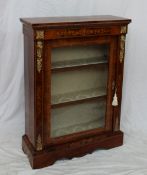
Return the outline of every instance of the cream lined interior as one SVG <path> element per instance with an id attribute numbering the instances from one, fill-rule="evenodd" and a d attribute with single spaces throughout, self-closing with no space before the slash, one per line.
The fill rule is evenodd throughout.
<path id="1" fill-rule="evenodd" d="M 51 97 L 52 104 L 55 104 L 63 102 L 72 101 L 87 98 L 104 95 L 106 94 L 106 89 L 107 69 L 107 65 L 102 65 L 98 67 L 87 68 L 79 70 L 66 71 L 53 73 L 52 76 L 51 86 L 52 98 Z"/>
<path id="2" fill-rule="evenodd" d="M 85 102 L 78 104 L 70 105 L 64 106 L 66 107 L 61 107 L 53 109 L 52 108 L 51 117 L 51 137 L 55 137 L 62 136 L 78 132 L 88 130 L 97 128 L 102 127 L 104 127 L 105 121 L 105 111 L 106 105 L 105 100 L 101 100 L 103 99 L 99 100 L 95 100 L 92 102 Z"/>
<path id="3" fill-rule="evenodd" d="M 103 127 L 105 119 L 106 99 L 102 98 L 94 101 L 88 101 L 86 100 L 95 97 L 100 97 L 106 95 L 108 66 L 106 57 L 108 50 L 107 45 L 103 45 L 99 46 L 78 46 L 58 48 L 53 49 L 52 54 L 52 68 L 58 68 L 78 66 L 74 69 L 60 70 L 52 72 L 51 81 L 51 101 L 52 105 L 68 102 L 82 100 L 87 99 L 80 103 L 69 105 L 64 105 L 64 107 L 57 107 L 52 109 L 51 116 L 51 136 L 56 137 L 65 135 L 96 128 Z M 89 64 L 97 64 L 97 66 L 86 66 Z M 78 68 L 79 65 L 85 65 L 81 68 Z"/>
<path id="4" fill-rule="evenodd" d="M 53 68 L 60 67 L 64 67 L 78 65 L 89 64 L 101 62 L 105 62 L 107 61 L 107 57 L 108 53 L 107 52 L 108 50 L 107 45 L 90 45 L 86 46 L 75 46 L 67 47 L 53 48 L 52 51 L 51 61 L 52 65 Z"/>

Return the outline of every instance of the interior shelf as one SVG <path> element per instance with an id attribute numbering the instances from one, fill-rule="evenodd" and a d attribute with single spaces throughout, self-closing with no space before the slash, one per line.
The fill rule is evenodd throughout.
<path id="1" fill-rule="evenodd" d="M 91 98 L 100 97 L 106 96 L 106 92 L 105 88 L 94 88 L 96 89 L 91 89 L 79 91 L 68 93 L 64 94 L 60 94 L 52 96 L 51 99 L 51 104 L 53 105 L 65 103 L 77 101 L 91 99 Z"/>
<path id="2" fill-rule="evenodd" d="M 52 108 L 51 111 L 51 135 L 52 137 L 56 137 L 65 135 L 72 134 L 78 132 L 95 129 L 96 128 L 103 128 L 105 124 L 105 118 L 106 102 L 106 98 L 97 98 L 99 99 L 94 99 L 86 101 L 80 101 L 80 103 L 73 103 L 69 105 L 58 106 L 58 108 Z"/>
<path id="3" fill-rule="evenodd" d="M 83 131 L 88 130 L 90 130 L 96 128 L 100 128 L 104 126 L 105 118 L 103 117 L 99 118 L 95 119 L 97 120 L 93 120 L 85 122 L 78 124 L 76 123 L 75 125 L 71 125 L 69 126 L 59 128 L 52 130 L 51 135 L 51 137 L 57 137 L 66 135 L 74 133 Z"/>
<path id="4" fill-rule="evenodd" d="M 108 63 L 107 58 L 107 56 L 103 56 L 99 57 L 94 57 L 88 58 L 82 59 L 84 58 L 73 60 L 66 60 L 62 61 L 52 62 L 52 69 L 57 69 L 66 68 L 73 67 L 84 66 L 93 65 L 100 64 L 104 64 Z"/>

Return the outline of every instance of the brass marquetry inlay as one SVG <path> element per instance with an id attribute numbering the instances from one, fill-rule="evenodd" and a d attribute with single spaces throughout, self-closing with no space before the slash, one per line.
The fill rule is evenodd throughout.
<path id="1" fill-rule="evenodd" d="M 44 31 L 36 31 L 36 39 L 44 39 Z"/>
<path id="2" fill-rule="evenodd" d="M 123 34 L 127 33 L 127 26 L 122 26 L 121 29 L 120 33 Z"/>
<path id="3" fill-rule="evenodd" d="M 67 28 L 69 29 L 60 30 L 57 32 L 57 36 L 63 37 L 72 36 L 72 37 L 77 36 L 91 36 L 105 34 L 110 34 L 111 32 L 111 28 L 83 28 L 75 29 Z"/>
<path id="4" fill-rule="evenodd" d="M 41 151 L 43 149 L 42 142 L 40 134 L 39 134 L 37 139 L 37 143 L 36 147 L 37 151 Z"/>
<path id="5" fill-rule="evenodd" d="M 122 63 L 124 58 L 125 48 L 125 35 L 121 35 L 120 40 L 120 63 Z"/>
<path id="6" fill-rule="evenodd" d="M 43 48 L 43 42 L 41 41 L 37 41 L 36 48 L 37 62 L 37 70 L 40 74 L 42 67 L 42 62 Z"/>

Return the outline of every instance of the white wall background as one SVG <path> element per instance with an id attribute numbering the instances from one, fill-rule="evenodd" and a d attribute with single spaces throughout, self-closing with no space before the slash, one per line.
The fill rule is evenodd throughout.
<path id="1" fill-rule="evenodd" d="M 147 19 L 147 0 L 72 0 L 0 0 L 0 143 L 6 143 L 5 147 L 8 153 L 13 148 L 20 149 L 21 137 L 24 133 L 24 94 L 23 63 L 23 43 L 22 26 L 18 19 L 21 17 L 28 17 L 51 16 L 96 15 L 108 14 L 118 16 L 126 17 L 132 19 L 132 23 L 129 25 L 127 38 L 125 63 L 122 106 L 122 111 L 121 115 L 122 119 L 121 123 L 121 127 L 127 137 L 126 136 L 125 143 L 127 144 L 130 138 L 137 137 L 145 141 L 147 136 Z M 0 156 L 6 156 L 4 153 L 0 151 Z M 0 175 L 6 174 L 6 171 L 1 171 Z M 15 154 L 13 154 L 14 158 L 17 153 L 17 149 L 16 150 Z M 13 174 L 21 173 L 21 171 L 17 172 Z M 11 170 L 11 175 L 14 173 Z M 99 174 L 103 175 L 103 173 Z"/>

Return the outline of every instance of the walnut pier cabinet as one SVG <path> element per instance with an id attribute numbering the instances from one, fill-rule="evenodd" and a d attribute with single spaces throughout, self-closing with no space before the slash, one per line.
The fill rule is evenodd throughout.
<path id="1" fill-rule="evenodd" d="M 28 156 L 32 168 L 41 168 L 52 164 L 58 159 L 82 156 L 99 148 L 107 149 L 119 146 L 123 144 L 123 133 L 120 129 L 120 116 L 122 89 L 123 69 L 125 47 L 125 39 L 127 31 L 127 27 L 131 20 L 124 18 L 112 16 L 85 16 L 83 17 L 53 17 L 31 18 L 22 18 L 24 38 L 24 64 L 25 86 L 25 134 L 22 139 L 22 146 L 23 150 Z"/>

